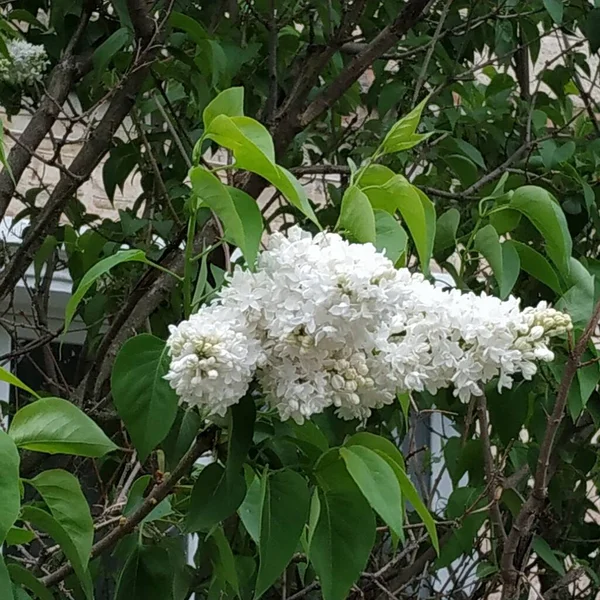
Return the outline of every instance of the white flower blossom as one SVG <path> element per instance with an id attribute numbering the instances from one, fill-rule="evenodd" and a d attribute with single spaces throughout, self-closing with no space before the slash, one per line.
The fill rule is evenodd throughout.
<path id="1" fill-rule="evenodd" d="M 299 423 L 333 406 L 341 419 L 368 418 L 372 411 L 394 401 L 398 392 L 427 390 L 432 393 L 449 386 L 464 403 L 483 393 L 483 386 L 497 377 L 499 389 L 510 387 L 516 374 L 528 379 L 536 373 L 538 361 L 553 360 L 548 340 L 571 329 L 570 317 L 543 304 L 521 310 L 517 298 L 501 299 L 454 290 L 444 291 L 405 269 L 396 270 L 391 262 L 371 244 L 351 244 L 332 232 L 312 235 L 294 226 L 287 237 L 276 232 L 259 258 L 256 273 L 236 268 L 215 303 L 172 330 L 169 346 L 173 358 L 168 378 L 184 403 L 203 406 L 211 413 L 222 414 L 243 396 L 255 374 L 267 401 L 283 419 L 291 418 Z"/>
<path id="2" fill-rule="evenodd" d="M 197 406 L 207 416 L 215 414 L 224 416 L 228 407 L 238 402 L 246 393 L 262 354 L 259 343 L 246 331 L 245 320 L 241 313 L 233 311 L 215 304 L 204 308 L 176 327 L 170 326 L 170 335 L 167 344 L 171 358 L 170 370 L 165 377 L 180 398 L 181 402 L 191 406 Z"/>
<path id="3" fill-rule="evenodd" d="M 30 85 L 36 82 L 40 82 L 49 63 L 45 48 L 41 45 L 34 45 L 22 39 L 15 39 L 7 41 L 6 45 L 10 59 L 4 56 L 0 56 L 0 78 L 14 85 L 21 85 L 25 84 Z"/>

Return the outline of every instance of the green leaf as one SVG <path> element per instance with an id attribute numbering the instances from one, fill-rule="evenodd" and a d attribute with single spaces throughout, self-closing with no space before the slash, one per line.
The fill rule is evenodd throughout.
<path id="1" fill-rule="evenodd" d="M 376 235 L 375 245 L 378 250 L 382 252 L 395 264 L 406 251 L 407 241 L 407 234 L 395 218 L 388 212 L 381 210 L 374 210 Z"/>
<path id="2" fill-rule="evenodd" d="M 22 511 L 22 519 L 28 522 L 37 529 L 45 532 L 51 536 L 59 545 L 67 558 L 71 563 L 76 575 L 80 582 L 86 596 L 90 600 L 93 598 L 93 589 L 92 580 L 89 572 L 81 561 L 78 550 L 62 525 L 52 516 L 48 512 L 32 506 L 25 506 Z"/>
<path id="3" fill-rule="evenodd" d="M 0 554 L 0 598 L 8 600 L 14 600 L 13 590 L 13 586 L 11 582 L 10 576 L 4 561 L 2 554 Z"/>
<path id="4" fill-rule="evenodd" d="M 368 198 L 374 209 L 384 210 L 392 214 L 398 209 L 407 226 L 414 241 L 423 271 L 428 274 L 435 236 L 436 222 L 435 210 L 431 202 L 426 195 L 409 183 L 403 176 L 394 174 L 389 168 L 378 165 L 372 165 L 357 178 L 357 184 Z"/>
<path id="5" fill-rule="evenodd" d="M 443 159 L 457 176 L 461 184 L 465 188 L 474 184 L 478 178 L 478 169 L 474 162 L 468 158 L 460 154 L 449 154 L 451 155 L 444 156 Z"/>
<path id="6" fill-rule="evenodd" d="M 216 578 L 220 581 L 230 585 L 239 597 L 239 581 L 233 553 L 230 545 L 221 527 L 217 527 L 211 533 L 208 539 L 213 542 L 216 552 L 212 552 L 211 559 Z M 220 596 L 222 596 L 224 591 L 222 588 Z"/>
<path id="7" fill-rule="evenodd" d="M 15 387 L 17 387 L 27 392 L 36 398 L 39 398 L 39 395 L 17 377 L 2 367 L 0 365 L 0 381 L 3 381 Z"/>
<path id="8" fill-rule="evenodd" d="M 111 148 L 107 160 L 103 163 L 102 172 L 103 184 L 107 195 L 112 204 L 114 201 L 114 196 L 118 186 L 123 193 L 124 186 L 127 179 L 138 165 L 140 160 L 140 150 L 139 145 L 133 143 L 124 143 L 120 142 Z"/>
<path id="9" fill-rule="evenodd" d="M 439 555 L 440 549 L 439 542 L 434 520 L 419 496 L 417 491 L 407 474 L 403 471 L 396 471 L 396 476 L 398 477 L 402 493 L 405 498 L 413 507 L 421 519 L 431 539 L 432 544 Z"/>
<path id="10" fill-rule="evenodd" d="M 67 471 L 56 469 L 43 472 L 28 482 L 35 488 L 42 498 L 56 521 L 60 524 L 72 542 L 78 555 L 82 567 L 86 570 L 90 557 L 94 534 L 94 526 L 88 503 L 82 491 L 78 480 Z"/>
<path id="11" fill-rule="evenodd" d="M 212 463 L 203 469 L 194 485 L 191 496 L 189 510 L 186 521 L 186 532 L 207 531 L 234 513 L 241 506 L 246 494 L 246 485 L 243 475 L 237 472 L 226 475 L 225 469 L 217 463 Z"/>
<path id="12" fill-rule="evenodd" d="M 421 250 L 415 238 L 415 242 L 421 263 L 421 267 L 425 275 L 430 274 L 430 262 L 432 255 L 436 232 L 436 214 L 434 204 L 423 191 L 416 187 L 412 186 L 420 201 L 423 212 L 425 229 L 424 239 Z M 400 209 L 402 214 L 402 207 Z"/>
<path id="13" fill-rule="evenodd" d="M 547 251 L 550 258 L 564 275 L 569 273 L 569 262 L 572 251 L 572 242 L 565 216 L 560 207 L 546 190 L 535 186 L 524 186 L 515 190 L 508 207 L 517 210 L 527 217 L 544 237 Z"/>
<path id="14" fill-rule="evenodd" d="M 483 489 L 466 487 L 462 488 L 455 488 L 448 499 L 446 510 L 447 519 L 461 520 L 459 527 L 453 530 L 450 539 L 445 542 L 435 565 L 436 569 L 446 567 L 461 555 L 472 552 L 474 541 L 483 524 L 488 518 L 487 511 L 483 510 L 485 506 L 485 500 L 482 496 Z M 480 510 L 465 517 L 465 510 L 472 507 Z"/>
<path id="15" fill-rule="evenodd" d="M 408 431 L 409 423 L 409 410 L 411 401 L 410 400 L 410 395 L 408 391 L 403 393 L 398 393 L 397 397 L 401 407 L 404 418 L 406 428 Z"/>
<path id="16" fill-rule="evenodd" d="M 419 124 L 424 107 L 428 104 L 429 96 L 421 102 L 408 114 L 397 122 L 390 130 L 374 155 L 388 154 L 402 151 L 411 148 L 430 136 L 433 132 L 422 135 L 416 134 L 416 130 Z"/>
<path id="17" fill-rule="evenodd" d="M 232 150 L 236 159 L 236 165 L 241 169 L 252 170 L 246 165 L 257 165 L 272 177 L 278 178 L 277 167 L 275 163 L 275 152 L 272 139 L 267 129 L 257 121 L 249 117 L 242 116 L 232 117 L 225 115 L 219 115 L 213 119 L 206 131 L 205 135 L 219 144 Z"/>
<path id="18" fill-rule="evenodd" d="M 600 8 L 595 8 L 587 14 L 587 16 L 584 29 L 586 37 L 589 41 L 591 53 L 596 53 L 600 48 Z"/>
<path id="19" fill-rule="evenodd" d="M 509 296 L 518 278 L 520 271 L 520 258 L 515 248 L 511 245 L 504 242 L 501 244 L 502 250 L 503 272 L 503 278 L 499 285 L 501 298 L 504 299 Z"/>
<path id="20" fill-rule="evenodd" d="M 231 78 L 228 71 L 228 58 L 221 43 L 214 39 L 207 39 L 199 42 L 198 49 L 194 62 L 205 77 L 210 77 L 210 83 L 212 88 L 225 88 L 229 86 L 231 82 Z"/>
<path id="21" fill-rule="evenodd" d="M 118 415 L 122 419 L 142 462 L 146 460 L 151 451 L 167 436 L 176 418 L 178 403 L 177 395 L 164 378 L 168 371 L 170 361 L 166 342 L 150 334 L 141 334 L 130 339 L 122 346 L 115 360 L 111 378 L 111 386 L 114 402 Z"/>
<path id="22" fill-rule="evenodd" d="M 559 146 L 552 140 L 547 140 L 540 144 L 539 153 L 542 159 L 544 166 L 549 170 L 556 168 L 564 163 L 568 162 L 572 157 L 576 150 L 576 144 L 571 140 Z M 578 94 L 576 87 L 574 93 Z"/>
<path id="23" fill-rule="evenodd" d="M 371 506 L 389 526 L 391 530 L 400 538 L 403 534 L 403 510 L 401 490 L 392 468 L 386 461 L 374 451 L 360 445 L 354 445 L 349 447 L 340 449 L 340 453 L 350 474 Z"/>
<path id="24" fill-rule="evenodd" d="M 281 574 L 291 559 L 297 547 L 308 516 L 310 496 L 306 481 L 302 476 L 292 471 L 286 470 L 265 475 L 262 488 L 259 552 L 260 562 L 256 585 L 255 598 L 259 598 L 276 580 Z"/>
<path id="25" fill-rule="evenodd" d="M 303 188 L 293 175 L 275 163 L 275 156 L 273 144 L 269 133 L 261 124 L 248 117 L 232 117 L 222 114 L 212 119 L 210 125 L 205 132 L 205 137 L 210 138 L 220 145 L 231 150 L 235 159 L 235 167 L 260 175 L 282 192 L 285 197 L 305 215 L 318 225 L 318 221 L 309 203 Z"/>
<path id="26" fill-rule="evenodd" d="M 135 481 L 130 490 L 125 508 L 123 510 L 123 515 L 129 517 L 144 503 L 144 493 L 153 479 L 151 475 L 144 475 Z M 166 498 L 156 506 L 141 522 L 144 523 L 160 520 L 173 512 L 169 499 Z"/>
<path id="27" fill-rule="evenodd" d="M 46 264 L 57 248 L 58 244 L 56 237 L 52 235 L 47 235 L 36 254 L 33 262 L 34 266 L 34 273 L 36 285 L 40 285 L 42 280 L 41 279 L 42 267 Z"/>
<path id="28" fill-rule="evenodd" d="M 186 32 L 191 40 L 198 45 L 202 45 L 203 42 L 207 40 L 208 36 L 203 26 L 198 22 L 192 18 L 182 13 L 176 11 L 172 11 L 169 17 L 169 23 L 172 27 L 180 29 Z"/>
<path id="29" fill-rule="evenodd" d="M 405 151 L 410 149 L 420 144 L 436 133 L 432 131 L 422 134 L 413 134 L 409 136 L 404 140 L 389 140 L 388 147 L 384 153 L 386 154 Z"/>
<path id="30" fill-rule="evenodd" d="M 498 284 L 500 298 L 506 299 L 510 293 L 518 277 L 520 268 L 520 263 L 519 256 L 516 250 L 512 245 L 500 242 L 498 234 L 492 225 L 486 225 L 476 233 L 474 242 L 475 248 L 484 256 L 491 267 Z"/>
<path id="31" fill-rule="evenodd" d="M 342 201 L 339 219 L 336 228 L 344 230 L 352 236 L 356 241 L 363 243 L 370 242 L 375 244 L 376 238 L 376 232 L 374 212 L 368 197 L 356 186 L 352 185 L 345 191 Z"/>
<path id="32" fill-rule="evenodd" d="M 546 140 L 539 145 L 539 153 L 542 159 L 543 164 L 546 169 L 550 170 L 554 167 L 557 162 L 554 157 L 556 152 L 556 142 L 553 140 Z"/>
<path id="33" fill-rule="evenodd" d="M 132 249 L 120 251 L 109 257 L 102 259 L 89 270 L 85 274 L 82 278 L 77 289 L 67 303 L 65 314 L 65 322 L 63 331 L 67 332 L 79 304 L 87 292 L 99 277 L 103 276 L 116 266 L 126 262 L 142 262 L 148 264 L 152 264 L 146 258 L 145 253 L 141 250 Z"/>
<path id="34" fill-rule="evenodd" d="M 5 540 L 6 546 L 15 545 L 23 545 L 27 544 L 35 539 L 35 536 L 30 530 L 19 527 L 12 526 L 9 530 L 6 536 Z"/>
<path id="35" fill-rule="evenodd" d="M 196 283 L 192 301 L 192 312 L 196 312 L 196 311 L 204 298 L 208 279 L 208 260 L 209 252 L 204 251 L 204 253 L 201 259 L 201 263 L 198 275 L 196 281 Z"/>
<path id="36" fill-rule="evenodd" d="M 386 461 L 396 477 L 397 483 L 400 484 L 401 476 L 405 469 L 404 459 L 399 449 L 389 440 L 381 436 L 366 432 L 360 432 L 350 437 L 344 444 L 347 447 L 358 446 L 370 449 Z M 397 533 L 392 528 L 392 539 L 395 545 L 398 539 L 404 540 L 404 533 L 402 529 Z M 404 519 L 404 506 L 401 502 L 401 518 Z"/>
<path id="37" fill-rule="evenodd" d="M 321 455 L 329 449 L 329 443 L 327 437 L 313 421 L 307 420 L 301 425 L 299 425 L 292 420 L 288 421 L 288 422 L 294 433 L 294 437 L 307 443 L 319 450 Z"/>
<path id="38" fill-rule="evenodd" d="M 460 151 L 464 154 L 473 162 L 480 167 L 484 169 L 487 168 L 483 157 L 480 151 L 475 147 L 468 142 L 459 138 L 455 138 L 451 141 L 453 141 Z"/>
<path id="39" fill-rule="evenodd" d="M 565 311 L 571 316 L 574 327 L 583 329 L 589 320 L 591 316 L 595 302 L 595 279 L 583 265 L 577 260 L 571 257 L 570 262 L 570 271 L 567 281 L 568 288 L 556 304 L 556 309 Z"/>
<path id="40" fill-rule="evenodd" d="M 319 507 L 318 519 L 310 537 L 309 558 L 320 580 L 323 600 L 344 600 L 352 586 L 360 576 L 366 565 L 375 539 L 375 521 L 373 512 L 361 492 L 344 469 L 333 477 L 324 476 L 328 479 L 327 490 L 319 489 Z"/>
<path id="41" fill-rule="evenodd" d="M 521 31 L 523 42 L 528 45 L 530 55 L 533 63 L 537 63 L 539 56 L 541 45 L 541 38 L 540 38 L 538 21 L 530 18 L 520 19 L 519 26 Z"/>
<path id="42" fill-rule="evenodd" d="M 238 246 L 244 255 L 246 249 L 244 229 L 242 222 L 227 188 L 214 174 L 200 166 L 191 168 L 189 174 L 193 191 L 201 201 L 212 209 L 217 215 L 224 225 L 225 235 L 228 238 Z"/>
<path id="43" fill-rule="evenodd" d="M 13 593 L 15 597 L 15 600 L 33 600 L 33 598 L 21 587 L 16 586 L 18 585 L 13 584 Z"/>
<path id="44" fill-rule="evenodd" d="M 243 397 L 241 401 L 231 407 L 229 427 L 228 454 L 226 468 L 227 476 L 232 476 L 237 475 L 242 467 L 252 443 L 256 416 L 256 406 L 253 398 L 249 394 Z"/>
<path id="45" fill-rule="evenodd" d="M 458 228 L 460 221 L 460 214 L 457 209 L 451 208 L 439 216 L 437 220 L 436 232 L 434 244 L 434 255 L 437 256 L 444 251 L 456 248 L 456 237 Z"/>
<path id="46" fill-rule="evenodd" d="M 138 546 L 133 551 L 124 566 L 118 580 L 114 600 L 164 600 L 172 598 L 173 579 L 174 575 L 168 551 L 158 546 Z"/>
<path id="47" fill-rule="evenodd" d="M 303 187 L 293 174 L 283 167 L 278 166 L 279 178 L 273 182 L 267 178 L 276 188 L 280 190 L 290 203 L 300 210 L 303 214 L 319 227 L 320 225 L 309 202 Z"/>
<path id="48" fill-rule="evenodd" d="M 261 211 L 255 199 L 242 190 L 228 186 L 227 188 L 235 206 L 237 212 L 242 223 L 244 234 L 244 246 L 243 253 L 247 264 L 251 269 L 255 265 L 259 250 L 263 232 L 263 219 Z"/>
<path id="49" fill-rule="evenodd" d="M 260 479 L 256 477 L 248 466 L 251 478 L 246 480 L 248 485 L 245 498 L 238 510 L 240 518 L 252 540 L 258 545 L 260 537 L 260 522 L 261 516 L 262 488 Z"/>
<path id="50" fill-rule="evenodd" d="M 554 154 L 554 160 L 557 165 L 561 164 L 568 161 L 574 154 L 576 150 L 576 144 L 572 141 L 568 141 L 557 148 Z"/>
<path id="51" fill-rule="evenodd" d="M 9 163 L 6 151 L 4 140 L 4 125 L 0 122 L 0 162 L 9 174 L 11 179 L 15 182 L 13 173 Z M 0 37 L 0 53 L 4 53 L 8 54 L 4 41 Z"/>
<path id="52" fill-rule="evenodd" d="M 244 88 L 240 86 L 227 89 L 217 95 L 206 107 L 203 112 L 203 121 L 205 130 L 208 129 L 213 120 L 220 115 L 225 115 L 231 117 L 244 116 Z"/>
<path id="53" fill-rule="evenodd" d="M 104 74 L 110 62 L 117 52 L 118 52 L 126 45 L 131 42 L 132 38 L 130 30 L 124 27 L 122 27 L 110 35 L 101 45 L 97 47 L 92 56 L 93 69 L 96 74 L 94 78 L 98 79 Z"/>
<path id="54" fill-rule="evenodd" d="M 589 399 L 594 391 L 595 391 L 600 380 L 600 364 L 595 363 L 578 369 L 577 374 L 577 378 L 580 391 L 582 410 L 586 408 Z"/>
<path id="55" fill-rule="evenodd" d="M 402 175 L 396 175 L 390 168 L 377 164 L 373 164 L 357 172 L 354 178 L 356 184 L 368 197 L 374 209 L 384 210 L 393 215 L 398 208 L 395 195 L 400 187 L 409 188 L 410 184 Z"/>
<path id="56" fill-rule="evenodd" d="M 498 572 L 498 567 L 490 562 L 484 561 L 485 562 L 477 563 L 476 574 L 479 579 L 483 579 Z"/>
<path id="57" fill-rule="evenodd" d="M 523 215 L 520 212 L 504 207 L 500 209 L 492 212 L 489 216 L 490 223 L 494 226 L 499 235 L 503 235 L 516 229 L 520 223 Z"/>
<path id="58" fill-rule="evenodd" d="M 589 399 L 596 388 L 600 379 L 600 365 L 596 363 L 578 369 L 577 374 L 570 387 L 568 397 L 568 408 L 572 419 L 575 423 L 578 418 L 586 407 Z M 551 369 L 555 375 L 557 382 L 561 382 L 564 372 L 564 365 L 556 363 L 551 365 Z"/>
<path id="59" fill-rule="evenodd" d="M 521 382 L 512 389 L 502 390 L 501 394 L 495 385 L 486 390 L 490 415 L 490 420 L 493 432 L 498 435 L 501 442 L 506 446 L 518 438 L 519 433 L 527 417 L 529 407 L 528 396 L 528 389 L 527 385 Z"/>
<path id="60" fill-rule="evenodd" d="M 315 487 L 311 496 L 309 511 L 308 528 L 307 534 L 301 538 L 302 546 L 308 558 L 310 558 L 309 553 L 310 546 L 312 542 L 313 535 L 319 520 L 321 512 L 321 508 L 319 496 L 320 491 L 318 487 Z"/>
<path id="61" fill-rule="evenodd" d="M 546 541 L 541 537 L 536 535 L 533 539 L 532 546 L 533 551 L 545 562 L 561 576 L 565 577 L 565 571 L 564 566 Z"/>
<path id="62" fill-rule="evenodd" d="M 530 246 L 514 240 L 509 240 L 503 243 L 513 245 L 519 256 L 522 270 L 547 286 L 557 294 L 561 294 L 562 290 L 558 276 L 554 269 L 544 256 L 543 256 Z"/>
<path id="63" fill-rule="evenodd" d="M 18 585 L 13 584 L 13 593 L 15 597 L 15 600 L 33 600 L 33 598 L 21 587 L 16 586 Z"/>
<path id="64" fill-rule="evenodd" d="M 17 519 L 20 507 L 20 496 L 19 467 L 20 461 L 18 451 L 13 440 L 0 428 L 0 545 L 4 542 L 8 533 Z"/>
<path id="65" fill-rule="evenodd" d="M 169 433 L 161 445 L 166 455 L 168 469 L 172 470 L 179 461 L 190 448 L 202 426 L 203 420 L 196 410 L 192 409 L 179 411 L 176 420 Z"/>
<path id="66" fill-rule="evenodd" d="M 9 429 L 9 434 L 19 448 L 51 454 L 63 453 L 89 457 L 100 457 L 118 448 L 92 420 L 73 404 L 60 398 L 42 398 L 22 408 L 15 414 Z"/>
<path id="67" fill-rule="evenodd" d="M 12 581 L 30 590 L 33 594 L 36 600 L 54 600 L 52 593 L 27 569 L 16 563 L 10 563 L 8 568 Z"/>
<path id="68" fill-rule="evenodd" d="M 563 19 L 564 6 L 563 5 L 563 0 L 543 0 L 544 6 L 554 22 L 557 24 L 561 24 Z"/>
<path id="69" fill-rule="evenodd" d="M 464 474 L 468 473 L 471 481 L 481 477 L 484 471 L 483 458 L 482 443 L 480 439 L 466 439 L 463 445 L 459 437 L 452 437 L 447 440 L 444 449 L 444 454 L 449 473 L 454 485 L 457 486 Z"/>
<path id="70" fill-rule="evenodd" d="M 404 470 L 405 466 L 404 458 L 400 451 L 393 442 L 379 435 L 367 432 L 360 432 L 353 435 L 343 444 L 348 447 L 359 445 L 380 453 L 386 456 Z"/>
<path id="71" fill-rule="evenodd" d="M 499 284 L 502 280 L 502 251 L 498 234 L 492 225 L 487 225 L 479 230 L 476 235 L 474 241 L 474 248 L 483 255 L 490 265 Z"/>

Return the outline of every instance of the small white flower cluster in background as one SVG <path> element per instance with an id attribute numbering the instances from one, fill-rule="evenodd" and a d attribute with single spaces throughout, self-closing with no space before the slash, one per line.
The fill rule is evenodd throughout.
<path id="1" fill-rule="evenodd" d="M 10 59 L 4 56 L 0 56 L 0 78 L 5 81 L 14 85 L 32 84 L 41 81 L 44 73 L 49 63 L 45 49 L 42 45 L 34 45 L 22 39 L 9 40 L 6 44 Z"/>
<path id="2" fill-rule="evenodd" d="M 537 370 L 536 361 L 554 359 L 548 345 L 550 337 L 560 335 L 572 327 L 569 317 L 542 304 L 522 311 L 516 298 L 505 301 L 484 295 L 441 290 L 407 269 L 396 270 L 391 262 L 370 244 L 352 244 L 331 233 L 310 234 L 294 226 L 286 237 L 278 232 L 271 237 L 268 248 L 259 256 L 257 272 L 236 269 L 216 301 L 171 330 L 168 345 L 172 362 L 167 378 L 183 403 L 200 407 L 204 415 L 223 414 L 246 393 L 252 380 L 256 377 L 267 400 L 283 419 L 291 418 L 299 423 L 333 405 L 342 419 L 367 418 L 372 410 L 393 402 L 398 392 L 427 390 L 432 393 L 450 386 L 463 402 L 482 393 L 482 386 L 497 376 L 499 389 L 510 386 L 516 373 L 529 380 Z"/>

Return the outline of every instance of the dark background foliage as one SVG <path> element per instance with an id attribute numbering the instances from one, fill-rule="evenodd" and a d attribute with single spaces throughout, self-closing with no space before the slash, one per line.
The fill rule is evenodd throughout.
<path id="1" fill-rule="evenodd" d="M 235 515 L 224 520 L 218 534 L 200 544 L 194 569 L 188 566 L 183 535 L 175 535 L 189 505 L 189 480 L 177 488 L 160 488 L 164 473 L 174 471 L 200 425 L 181 410 L 166 440 L 141 463 L 113 405 L 110 378 L 116 354 L 128 338 L 146 332 L 165 339 L 168 324 L 181 320 L 184 291 L 175 279 L 142 263 L 122 263 L 96 281 L 78 308 L 76 328 L 83 329 L 84 343 L 76 358 L 55 346 L 62 329 L 51 316 L 52 275 L 67 271 L 76 287 L 89 269 L 125 244 L 172 271 L 184 273 L 182 246 L 190 213 L 187 174 L 203 130 L 202 111 L 221 90 L 243 85 L 245 114 L 265 123 L 273 137 L 278 161 L 319 192 L 310 196 L 322 225 L 335 226 L 352 166 L 370 158 L 392 125 L 427 97 L 419 132 L 433 134 L 417 147 L 384 156 L 382 163 L 407 177 L 433 200 L 438 218 L 433 257 L 460 289 L 521 297 L 525 306 L 546 299 L 571 312 L 579 337 L 597 301 L 600 140 L 598 70 L 600 7 L 583 0 L 366 0 L 124 1 L 17 0 L 2 4 L 2 33 L 44 45 L 51 62 L 45 83 L 24 89 L 0 84 L 0 102 L 9 117 L 28 115 L 25 130 L 5 127 L 8 165 L 0 174 L 0 217 L 20 203 L 14 222 L 26 223 L 21 243 L 3 247 L 0 292 L 3 325 L 12 340 L 11 352 L 2 357 L 36 391 L 65 398 L 86 411 L 123 450 L 100 460 L 23 454 L 20 474 L 25 479 L 58 465 L 84 480 L 100 545 L 92 568 L 101 599 L 121 582 L 117 598 L 221 598 L 251 598 L 257 548 Z M 441 551 L 437 557 L 419 517 L 410 510 L 399 552 L 391 553 L 389 532 L 381 522 L 366 570 L 349 593 L 355 598 L 484 598 L 503 589 L 505 597 L 594 598 L 600 589 L 597 431 L 600 412 L 596 351 L 584 344 L 576 353 L 567 341 L 550 368 L 500 395 L 488 389 L 487 406 L 463 405 L 449 393 L 415 395 L 411 403 L 382 409 L 365 427 L 401 445 L 418 490 L 438 522 Z M 256 423 L 248 464 L 259 474 L 263 468 L 294 468 L 311 478 L 316 457 L 329 445 L 340 445 L 356 426 L 324 416 L 303 430 L 263 415 Z M 9 560 L 41 578 L 59 598 L 82 598 L 60 552 L 48 537 L 28 538 L 7 540 Z M 262 200 L 265 230 L 310 223 L 260 176 L 226 170 L 227 182 Z M 197 264 L 193 276 L 205 298 L 221 283 L 228 254 L 208 210 L 201 209 L 192 242 L 198 253 L 212 245 L 205 276 Z M 90 208 L 90 198 L 77 191 L 98 167 L 102 172 L 105 196 L 111 200 L 131 176 L 139 177 L 139 197 L 113 219 L 99 219 Z M 159 501 L 169 495 L 169 515 L 145 523 L 142 535 L 118 526 L 125 499 L 140 498 L 152 481 Z M 301 551 L 267 593 L 267 598 L 319 598 L 321 591 Z M 28 188 L 14 185 L 33 168 L 53 171 L 57 182 Z M 212 432 L 195 451 L 215 449 L 223 459 L 231 454 L 226 431 L 215 438 Z M 532 184 L 554 195 L 560 218 L 549 216 Z M 400 262 L 420 270 L 413 236 L 409 234 Z M 230 154 L 205 141 L 203 160 L 232 162 Z M 7 412 L 28 403 L 31 396 L 18 390 Z M 557 423 L 547 417 L 562 399 L 567 407 Z M 31 309 L 14 308 L 18 293 L 26 293 Z M 30 268 L 34 274 L 24 292 L 19 283 Z M 42 142 L 52 144 L 52 156 L 38 152 Z M 522 205 L 517 211 L 513 191 L 521 188 Z M 148 428 L 160 427 L 161 414 L 155 413 Z M 359 539 L 364 523 L 353 521 Z M 561 392 L 568 371 L 573 381 Z"/>

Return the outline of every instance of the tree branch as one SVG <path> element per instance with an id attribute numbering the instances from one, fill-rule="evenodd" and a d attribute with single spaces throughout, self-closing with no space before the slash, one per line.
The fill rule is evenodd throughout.
<path id="1" fill-rule="evenodd" d="M 565 576 L 564 576 L 543 595 L 544 600 L 553 600 L 560 597 L 559 594 L 566 587 L 578 580 L 581 576 L 585 574 L 585 570 L 581 567 L 576 567 L 568 571 Z"/>
<path id="2" fill-rule="evenodd" d="M 514 521 L 503 551 L 500 563 L 503 582 L 502 600 L 508 600 L 516 598 L 519 574 L 519 569 L 515 562 L 515 557 L 520 541 L 526 539 L 532 529 L 536 519 L 536 513 L 546 500 L 549 477 L 550 461 L 556 435 L 563 418 L 571 385 L 579 367 L 581 357 L 587 348 L 590 340 L 600 320 L 600 302 L 598 302 L 585 330 L 568 358 L 563 376 L 558 389 L 556 400 L 552 413 L 548 415 L 546 431 L 540 446 L 540 450 L 535 472 L 533 487 L 528 497 Z"/>
<path id="3" fill-rule="evenodd" d="M 331 84 L 312 101 L 299 118 L 299 125 L 302 129 L 306 127 L 332 106 L 358 79 L 377 58 L 391 49 L 398 40 L 404 35 L 422 18 L 430 4 L 431 0 L 410 0 L 404 7 L 393 23 L 384 28 L 364 50 L 353 59 Z"/>
<path id="4" fill-rule="evenodd" d="M 142 327 L 148 317 L 160 306 L 178 281 L 170 274 L 153 270 L 157 273 L 153 275 L 151 286 L 141 285 L 132 292 L 131 297 L 117 314 L 110 327 L 103 338 L 97 352 L 97 358 L 87 376 L 85 381 L 79 386 L 78 395 L 79 399 L 91 395 L 94 400 L 101 396 L 101 389 L 104 383 L 109 376 L 111 367 L 122 344 Z M 204 247 L 211 246 L 221 235 L 212 218 L 197 234 L 194 241 L 194 251 L 199 252 Z M 177 249 L 164 265 L 173 273 L 182 274 L 184 269 L 185 255 Z"/>
<path id="5" fill-rule="evenodd" d="M 298 129 L 298 120 L 310 92 L 317 82 L 327 64 L 350 35 L 365 8 L 366 0 L 356 0 L 351 6 L 350 10 L 344 12 L 340 23 L 328 45 L 309 48 L 309 55 L 302 66 L 302 71 L 275 118 L 276 122 L 272 132 L 277 152 L 285 151 Z M 355 82 L 366 68 L 366 67 L 348 84 L 347 88 Z M 341 96 L 348 88 L 341 91 Z"/>
<path id="6" fill-rule="evenodd" d="M 161 483 L 156 485 L 140 506 L 133 513 L 130 517 L 123 519 L 118 527 L 112 530 L 92 547 L 91 556 L 93 559 L 113 547 L 116 543 L 126 535 L 132 532 L 153 509 L 172 492 L 177 483 L 188 473 L 198 459 L 202 455 L 213 447 L 216 434 L 216 428 L 212 426 L 199 435 L 193 445 L 180 461 L 169 476 Z M 71 563 L 66 563 L 54 572 L 40 579 L 44 586 L 49 587 L 62 581 L 74 571 Z"/>
<path id="7" fill-rule="evenodd" d="M 514 56 L 515 68 L 515 72 L 521 92 L 521 98 L 528 103 L 531 99 L 530 80 L 529 57 L 529 48 L 523 36 L 522 28 L 519 27 L 519 47 Z"/>
<path id="8" fill-rule="evenodd" d="M 409 0 L 393 23 L 389 25 L 357 54 L 336 78 L 305 108 L 305 103 L 308 95 L 318 80 L 320 74 L 331 58 L 343 46 L 344 40 L 364 10 L 365 0 L 353 2 L 350 10 L 342 18 L 342 22 L 331 44 L 324 49 L 316 49 L 306 61 L 301 75 L 277 114 L 271 131 L 274 141 L 276 153 L 280 156 L 286 150 L 296 134 L 304 129 L 334 104 L 352 86 L 374 61 L 386 53 L 407 32 L 422 18 L 432 0 Z M 240 186 L 256 199 L 267 185 L 263 178 L 256 176 L 248 176 L 243 179 Z"/>
<path id="9" fill-rule="evenodd" d="M 73 56 L 73 51 L 81 39 L 86 29 L 89 19 L 96 4 L 96 0 L 86 2 L 77 27 L 61 60 L 52 71 L 49 77 L 45 93 L 38 108 L 19 137 L 19 143 L 13 146 L 8 155 L 8 163 L 10 167 L 10 173 L 5 167 L 0 174 L 0 220 L 4 216 L 15 191 L 16 186 L 30 162 L 33 155 L 40 144 L 45 138 L 53 126 L 70 91 L 74 82 L 86 73 L 91 66 L 91 57 L 84 58 Z"/>
<path id="10" fill-rule="evenodd" d="M 268 23 L 268 45 L 269 43 L 268 56 L 269 88 L 267 100 L 266 113 L 266 119 L 269 124 L 274 117 L 277 108 L 278 92 L 277 63 L 278 39 L 278 31 L 276 5 L 274 0 L 270 0 L 269 8 L 270 16 Z"/>
<path id="11" fill-rule="evenodd" d="M 484 456 L 484 462 L 486 474 L 488 499 L 490 504 L 490 512 L 493 525 L 499 540 L 503 543 L 506 541 L 507 537 L 502 517 L 498 503 L 499 499 L 497 492 L 501 492 L 502 488 L 498 484 L 498 477 L 492 453 L 491 442 L 489 432 L 489 425 L 487 403 L 486 395 L 481 395 L 478 400 L 478 415 L 480 427 L 480 435 L 482 443 Z"/>
<path id="12" fill-rule="evenodd" d="M 439 40 L 442 34 L 442 29 L 447 17 L 452 4 L 454 0 L 447 0 L 435 30 L 434 34 L 422 65 L 420 73 L 414 89 L 412 103 L 413 107 L 417 104 L 420 91 L 426 79 L 428 67 Z"/>
<path id="13" fill-rule="evenodd" d="M 57 226 L 62 212 L 83 181 L 89 178 L 91 174 L 109 149 L 114 135 L 121 124 L 132 108 L 158 52 L 159 46 L 153 43 L 154 33 L 154 23 L 149 16 L 145 19 L 141 16 L 140 9 L 143 4 L 142 0 L 129 0 L 128 4 L 135 29 L 144 38 L 139 40 L 140 50 L 130 70 L 115 93 L 105 114 L 69 167 L 68 172 L 64 172 L 41 211 L 37 220 L 33 222 L 21 244 L 4 270 L 0 282 L 0 299 L 7 296 L 24 274 L 49 231 Z M 150 27 L 148 19 L 153 23 Z"/>

